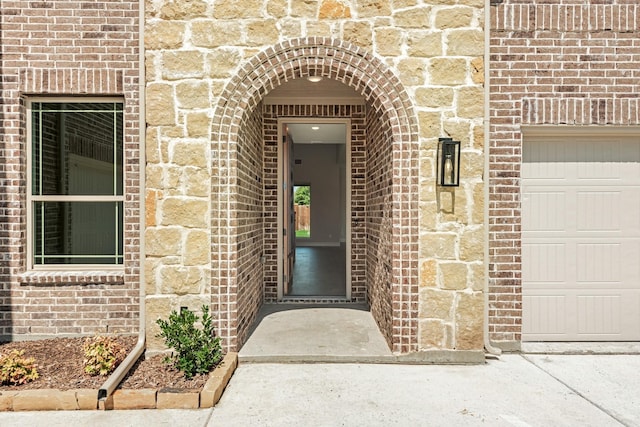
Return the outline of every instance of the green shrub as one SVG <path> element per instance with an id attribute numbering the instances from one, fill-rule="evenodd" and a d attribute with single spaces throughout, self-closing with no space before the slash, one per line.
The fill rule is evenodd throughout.
<path id="1" fill-rule="evenodd" d="M 186 378 L 190 378 L 197 374 L 206 374 L 221 360 L 222 353 L 220 338 L 215 336 L 208 307 L 203 304 L 202 311 L 202 328 L 198 328 L 194 325 L 199 319 L 192 311 L 184 309 L 179 313 L 172 311 L 168 320 L 158 319 L 156 323 L 160 326 L 161 332 L 158 336 L 164 338 L 166 345 L 177 352 L 177 356 L 168 357 L 164 360 L 169 363 L 173 363 L 176 368 L 183 372 Z"/>
<path id="2" fill-rule="evenodd" d="M 40 376 L 37 371 L 37 365 L 34 358 L 23 358 L 24 350 L 13 350 L 8 354 L 0 357 L 0 383 L 4 385 L 19 385 L 36 379 Z"/>
<path id="3" fill-rule="evenodd" d="M 120 344 L 115 336 L 95 336 L 86 338 L 83 345 L 84 357 L 84 371 L 92 376 L 99 375 L 105 376 L 111 373 L 124 359 L 127 353 L 125 347 Z"/>

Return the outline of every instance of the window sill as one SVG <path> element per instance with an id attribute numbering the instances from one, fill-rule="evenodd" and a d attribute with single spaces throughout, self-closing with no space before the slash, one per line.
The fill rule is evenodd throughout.
<path id="1" fill-rule="evenodd" d="M 31 271 L 24 273 L 19 276 L 20 285 L 53 284 L 124 284 L 124 271 L 120 270 L 106 271 Z"/>

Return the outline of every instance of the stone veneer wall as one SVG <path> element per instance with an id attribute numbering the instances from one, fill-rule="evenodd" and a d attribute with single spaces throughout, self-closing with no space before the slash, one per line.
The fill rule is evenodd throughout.
<path id="1" fill-rule="evenodd" d="M 392 342 L 394 351 L 404 353 L 421 349 L 482 349 L 483 269 L 483 57 L 484 53 L 483 0 L 359 0 L 353 1 L 329 0 L 311 1 L 255 0 L 176 1 L 154 0 L 146 2 L 146 26 L 148 150 L 158 154 L 146 166 L 151 178 L 147 201 L 159 222 L 147 231 L 171 230 L 182 235 L 208 233 L 211 242 L 210 265 L 184 266 L 180 260 L 194 249 L 187 245 L 173 247 L 166 256 L 147 258 L 149 272 L 198 270 L 198 277 L 211 277 L 211 286 L 184 286 L 185 274 L 170 281 L 156 273 L 147 285 L 148 322 L 168 309 L 210 301 L 218 317 L 219 331 L 229 348 L 238 345 L 237 310 L 235 306 L 237 223 L 229 206 L 237 191 L 233 155 L 238 149 L 238 132 L 246 113 L 255 109 L 268 91 L 292 78 L 304 78 L 313 72 L 342 82 L 362 94 L 380 118 L 392 146 L 391 253 Z M 436 143 L 440 136 L 450 136 L 463 142 L 463 186 L 452 192 L 437 193 L 435 183 Z M 202 183 L 183 167 L 194 166 L 199 173 L 211 175 L 210 198 L 186 190 Z M 155 332 L 150 323 L 149 337 Z"/>
<path id="2" fill-rule="evenodd" d="M 640 6 L 636 0 L 611 0 L 606 2 L 593 0 L 536 0 L 526 2 L 507 0 L 491 7 L 491 118 L 489 228 L 490 264 L 489 325 L 491 339 L 517 345 L 521 339 L 522 318 L 520 169 L 522 160 L 522 140 L 521 125 L 583 126 L 588 125 L 640 125 L 640 26 Z"/>
<path id="3" fill-rule="evenodd" d="M 3 2 L 0 17 L 0 146 L 0 247 L 2 263 L 0 270 L 0 337 L 8 339 L 25 339 L 39 336 L 68 335 L 86 335 L 108 331 L 131 333 L 138 331 L 140 247 L 139 174 L 140 143 L 139 138 L 139 1 L 107 0 L 97 2 L 8 0 Z M 120 96 L 124 102 L 125 198 L 125 260 L 121 270 L 114 271 L 48 271 L 27 272 L 26 243 L 31 234 L 27 227 L 26 209 L 27 149 L 27 136 L 26 98 L 40 95 L 74 97 L 80 101 L 89 96 Z"/>

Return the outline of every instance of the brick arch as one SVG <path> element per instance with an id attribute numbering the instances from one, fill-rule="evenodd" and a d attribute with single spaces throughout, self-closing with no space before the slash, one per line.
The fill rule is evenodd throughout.
<path id="1" fill-rule="evenodd" d="M 311 37 L 285 41 L 262 51 L 243 64 L 234 77 L 228 82 L 215 108 L 212 130 L 212 303 L 219 316 L 219 329 L 221 336 L 227 340 L 229 348 L 237 347 L 243 340 L 239 336 L 240 320 L 237 315 L 238 283 L 233 254 L 237 239 L 234 226 L 233 205 L 238 184 L 235 167 L 240 143 L 239 134 L 250 112 L 254 111 L 268 92 L 290 80 L 315 75 L 339 81 L 360 93 L 381 120 L 381 131 L 387 138 L 392 151 L 390 166 L 393 172 L 390 221 L 392 256 L 390 263 L 391 288 L 389 294 L 392 298 L 388 305 L 392 311 L 387 338 L 395 352 L 405 353 L 417 350 L 418 260 L 418 125 L 411 101 L 399 79 L 382 61 L 363 49 L 341 40 Z"/>

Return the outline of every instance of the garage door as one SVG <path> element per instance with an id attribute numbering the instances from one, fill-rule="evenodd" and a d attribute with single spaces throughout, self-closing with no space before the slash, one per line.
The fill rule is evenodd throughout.
<path id="1" fill-rule="evenodd" d="M 640 137 L 566 137 L 554 139 L 547 137 L 526 138 L 523 148 L 522 181 L 522 225 L 523 341 L 640 341 Z"/>

